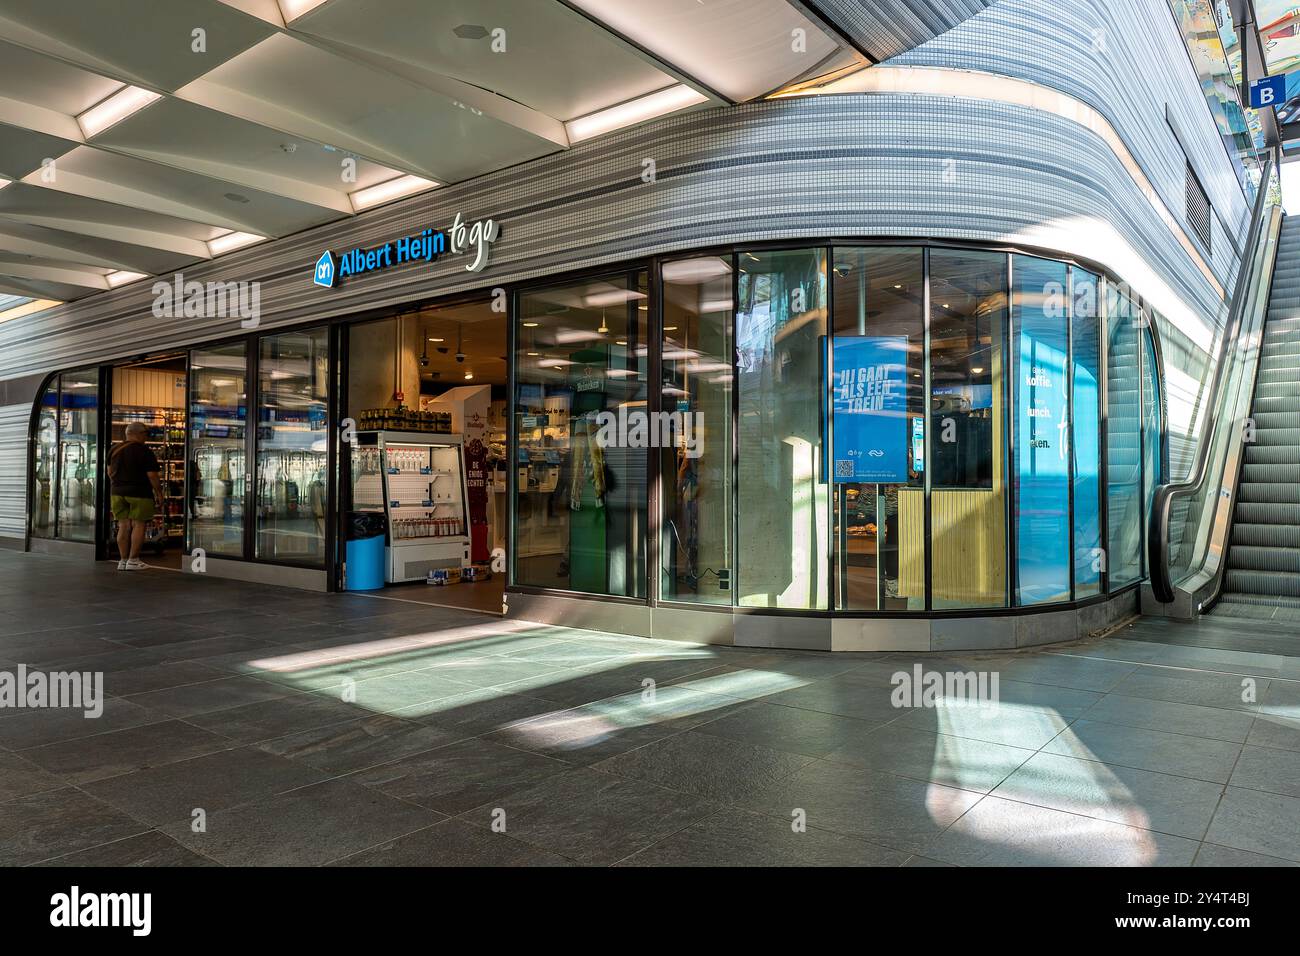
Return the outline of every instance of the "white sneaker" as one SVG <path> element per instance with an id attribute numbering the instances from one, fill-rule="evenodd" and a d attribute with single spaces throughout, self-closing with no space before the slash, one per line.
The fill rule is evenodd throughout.
<path id="1" fill-rule="evenodd" d="M 126 570 L 128 565 L 128 560 L 124 559 L 118 561 L 117 570 Z"/>
<path id="2" fill-rule="evenodd" d="M 123 564 L 123 569 L 131 571 L 138 570 L 147 569 L 149 566 L 139 559 L 137 558 L 128 560 Z"/>

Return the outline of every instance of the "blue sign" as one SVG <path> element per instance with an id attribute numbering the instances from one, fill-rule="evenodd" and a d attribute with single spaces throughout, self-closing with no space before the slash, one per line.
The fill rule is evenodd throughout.
<path id="1" fill-rule="evenodd" d="M 907 377 L 908 339 L 904 336 L 836 337 L 833 341 L 834 482 L 839 483 L 905 484 L 909 477 L 908 463 L 910 435 L 907 401 Z"/>
<path id="2" fill-rule="evenodd" d="M 1287 100 L 1286 91 L 1287 79 L 1286 74 L 1271 76 L 1251 81 L 1249 87 L 1249 104 L 1252 109 L 1259 109 L 1271 106 L 1280 106 Z"/>

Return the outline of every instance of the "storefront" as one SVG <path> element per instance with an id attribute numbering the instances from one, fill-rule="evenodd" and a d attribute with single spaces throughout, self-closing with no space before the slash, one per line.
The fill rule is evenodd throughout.
<path id="1" fill-rule="evenodd" d="M 100 462 L 127 421 L 145 421 L 168 472 L 159 536 L 176 544 L 176 569 L 323 590 L 362 588 L 386 596 L 651 636 L 824 649 L 933 649 L 1008 646 L 1081 637 L 1132 611 L 1144 566 L 1142 530 L 1151 493 L 1168 469 L 1156 315 L 1096 264 L 1042 257 L 1026 250 L 916 241 L 752 244 L 647 259 L 213 340 L 164 357 L 67 371 L 51 376 L 33 413 L 29 539 L 84 543 L 101 559 L 114 557 Z M 305 263 L 302 283 L 332 289 L 362 274 L 460 255 L 471 272 L 486 262 L 501 227 L 464 224 Z"/>

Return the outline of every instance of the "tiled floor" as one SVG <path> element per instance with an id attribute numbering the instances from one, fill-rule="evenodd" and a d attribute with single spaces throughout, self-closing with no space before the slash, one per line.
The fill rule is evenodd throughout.
<path id="1" fill-rule="evenodd" d="M 351 595 L 314 595 L 160 571 L 129 574 L 65 558 L 0 552 L 0 670 L 102 671 L 107 701 L 96 720 L 74 710 L 0 708 L 0 864 L 663 865 L 1300 865 L 1300 638 L 1291 625 L 1211 619 L 1196 628 L 1145 619 L 1107 639 L 1031 652 L 934 656 L 817 654 L 698 646 L 511 622 L 460 611 Z M 891 677 L 918 662 L 928 671 L 997 674 L 998 708 L 963 706 L 895 707 Z"/>

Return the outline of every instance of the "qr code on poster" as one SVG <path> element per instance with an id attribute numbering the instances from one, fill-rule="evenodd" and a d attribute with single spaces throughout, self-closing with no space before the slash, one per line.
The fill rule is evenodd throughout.
<path id="1" fill-rule="evenodd" d="M 837 460 L 835 464 L 835 476 L 838 478 L 852 478 L 855 473 L 855 462 L 851 460 Z"/>

